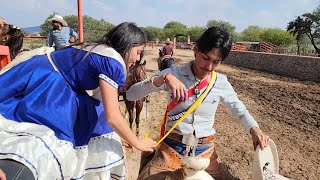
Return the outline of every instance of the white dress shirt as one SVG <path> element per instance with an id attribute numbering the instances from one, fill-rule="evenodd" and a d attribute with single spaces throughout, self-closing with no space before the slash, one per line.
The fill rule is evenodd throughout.
<path id="1" fill-rule="evenodd" d="M 259 127 L 257 123 L 241 101 L 239 99 L 233 88 L 224 74 L 217 73 L 217 78 L 215 83 L 200 106 L 192 113 L 187 116 L 172 132 L 184 135 L 194 134 L 198 138 L 209 136 L 217 133 L 214 129 L 215 114 L 220 101 L 225 105 L 235 117 L 239 118 L 241 125 L 245 128 L 247 133 L 250 134 L 250 129 L 254 127 Z M 191 88 L 200 81 L 192 73 L 191 67 L 194 61 L 182 66 L 178 66 L 174 64 L 169 68 L 162 71 L 152 77 L 134 85 L 127 91 L 126 98 L 131 101 L 137 100 L 153 92 L 164 90 L 168 92 L 168 100 L 170 100 L 171 92 L 165 83 L 159 87 L 154 86 L 152 82 L 154 77 L 163 75 L 167 73 L 171 73 L 183 83 L 184 83 L 187 89 Z M 166 125 L 167 132 L 197 99 L 197 95 L 194 95 L 188 98 L 185 102 L 181 103 L 171 110 L 169 114 L 168 121 Z M 206 88 L 206 87 L 202 89 L 200 95 Z"/>

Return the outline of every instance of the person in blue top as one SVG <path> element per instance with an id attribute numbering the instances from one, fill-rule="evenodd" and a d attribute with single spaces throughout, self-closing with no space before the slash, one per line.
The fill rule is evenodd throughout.
<path id="1" fill-rule="evenodd" d="M 124 85 L 126 77 L 126 71 L 137 61 L 141 60 L 146 42 L 146 37 L 142 30 L 133 23 L 124 22 L 113 28 L 99 41 L 95 43 L 85 43 L 68 47 L 55 51 L 51 48 L 46 47 L 22 53 L 17 59 L 0 71 L 0 159 L 9 159 L 17 161 L 28 167 L 36 179 L 97 179 L 125 179 L 124 155 L 122 149 L 121 138 L 139 150 L 152 152 L 157 144 L 151 139 L 138 139 L 130 129 L 126 121 L 120 113 L 118 99 L 118 89 Z M 99 88 L 100 96 L 90 96 L 86 91 Z"/>
<path id="2" fill-rule="evenodd" d="M 49 33 L 47 37 L 47 45 L 50 47 L 54 46 L 56 49 L 60 49 L 63 47 L 70 45 L 70 43 L 74 43 L 76 41 L 78 34 L 71 28 L 66 26 L 68 26 L 68 25 L 66 21 L 64 20 L 62 16 L 56 14 L 51 18 L 48 21 L 52 24 L 53 28 Z"/>

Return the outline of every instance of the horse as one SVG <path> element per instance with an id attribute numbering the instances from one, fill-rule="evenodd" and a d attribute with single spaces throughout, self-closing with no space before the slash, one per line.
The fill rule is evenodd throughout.
<path id="1" fill-rule="evenodd" d="M 158 63 L 158 70 L 161 71 L 165 69 L 170 67 L 171 65 L 175 63 L 175 62 L 171 55 L 164 55 L 164 54 L 160 48 L 159 51 L 159 57 L 157 61 Z"/>
<path id="2" fill-rule="evenodd" d="M 126 98 L 126 91 L 133 85 L 147 78 L 147 76 L 145 70 L 146 61 L 145 60 L 142 64 L 139 60 L 133 66 L 129 68 L 129 73 L 127 76 L 124 87 L 123 88 L 119 90 L 119 96 L 122 96 L 126 106 L 126 108 L 129 114 L 129 120 L 131 130 L 134 118 L 133 114 L 134 112 L 134 107 L 135 109 L 135 115 L 136 131 L 136 135 L 140 134 L 139 133 L 139 130 L 140 114 L 142 110 L 144 101 L 148 100 L 147 99 L 146 97 L 136 101 L 128 101 Z"/>

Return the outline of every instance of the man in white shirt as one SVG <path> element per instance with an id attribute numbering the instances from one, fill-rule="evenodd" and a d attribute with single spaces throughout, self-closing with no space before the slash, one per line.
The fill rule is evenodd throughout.
<path id="1" fill-rule="evenodd" d="M 158 179 L 164 179 L 172 176 L 175 171 L 182 167 L 182 159 L 175 157 L 190 156 L 191 154 L 186 143 L 186 139 L 196 139 L 193 155 L 210 158 L 210 164 L 206 171 L 215 179 L 234 179 L 225 166 L 217 161 L 218 157 L 214 149 L 214 138 L 215 132 L 214 128 L 215 114 L 220 101 L 229 109 L 234 116 L 239 118 L 241 124 L 252 137 L 254 149 L 260 144 L 261 148 L 266 148 L 269 137 L 262 132 L 257 123 L 240 100 L 225 75 L 216 72 L 216 78 L 213 86 L 197 109 L 191 113 L 179 124 L 174 129 L 161 144 L 150 163 L 141 169 L 139 179 L 144 179 L 151 177 Z M 213 76 L 214 71 L 217 67 L 229 54 L 232 44 L 232 38 L 229 32 L 225 28 L 219 27 L 211 27 L 205 31 L 198 41 L 194 49 L 195 59 L 187 64 L 182 66 L 172 65 L 171 67 L 160 72 L 151 78 L 136 84 L 127 91 L 127 99 L 132 101 L 143 97 L 152 92 L 163 90 L 167 91 L 169 100 L 172 99 L 178 103 L 168 114 L 168 119 L 165 125 L 165 133 L 179 120 L 206 89 Z"/>

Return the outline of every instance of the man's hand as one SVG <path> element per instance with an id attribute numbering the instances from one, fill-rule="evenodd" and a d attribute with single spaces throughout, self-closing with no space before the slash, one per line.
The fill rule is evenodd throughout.
<path id="1" fill-rule="evenodd" d="M 255 151 L 258 144 L 259 144 L 261 149 L 263 149 L 268 146 L 268 140 L 270 139 L 269 136 L 264 134 L 260 128 L 254 127 L 250 129 L 250 134 L 252 135 L 252 139 L 254 148 Z"/>

